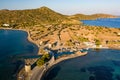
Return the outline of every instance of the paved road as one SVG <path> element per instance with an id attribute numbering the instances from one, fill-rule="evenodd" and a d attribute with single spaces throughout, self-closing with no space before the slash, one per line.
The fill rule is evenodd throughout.
<path id="1" fill-rule="evenodd" d="M 44 65 L 40 67 L 36 66 L 32 71 L 32 76 L 31 74 L 30 80 L 40 80 L 43 74 L 46 70 L 46 69 L 47 68 L 51 66 L 45 64 Z M 54 62 L 54 56 L 49 60 L 50 65 L 51 64 Z M 51 52 L 53 56 L 55 54 L 52 52 Z M 45 67 L 46 67 L 46 68 L 45 68 Z"/>
<path id="2" fill-rule="evenodd" d="M 32 71 L 32 75 L 30 79 L 31 80 L 40 80 L 41 76 L 42 75 L 44 71 L 44 67 L 42 66 L 43 67 L 38 67 L 36 66 Z"/>

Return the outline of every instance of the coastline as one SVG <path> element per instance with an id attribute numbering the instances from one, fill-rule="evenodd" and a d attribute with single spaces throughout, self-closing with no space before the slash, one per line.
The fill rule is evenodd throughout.
<path id="1" fill-rule="evenodd" d="M 0 30 L 11 30 L 22 31 L 26 33 L 27 35 L 26 40 L 27 38 L 28 43 L 29 41 L 30 43 L 35 45 L 35 47 L 36 45 L 38 49 L 36 51 L 37 54 L 35 55 L 39 55 L 39 48 L 37 42 L 33 41 L 30 36 L 29 30 L 23 29 L 18 29 L 6 28 L 0 28 Z M 17 71 L 13 76 L 14 76 L 18 79 L 15 80 L 21 80 L 19 78 L 20 76 L 18 75 L 23 74 L 24 70 L 24 66 L 25 65 L 21 64 Z"/>
<path id="2" fill-rule="evenodd" d="M 39 47 L 36 41 L 34 41 L 31 39 L 29 30 L 21 30 L 27 32 L 28 36 L 27 37 L 28 41 L 32 42 L 34 44 L 39 48 Z M 39 51 L 38 50 L 38 52 L 39 52 Z M 37 54 L 38 54 L 38 53 L 37 52 Z"/>
<path id="3" fill-rule="evenodd" d="M 112 45 L 113 46 L 103 47 L 97 47 L 93 48 L 93 47 L 90 49 L 113 49 L 120 50 L 120 46 L 116 46 Z"/>
<path id="4" fill-rule="evenodd" d="M 77 52 L 74 54 L 69 55 L 58 58 L 60 59 L 55 60 L 55 61 L 52 66 L 61 62 L 65 60 L 66 60 L 78 57 L 87 55 L 87 52 L 83 52 L 83 53 L 79 51 L 79 53 Z"/>
<path id="5" fill-rule="evenodd" d="M 14 30 L 23 31 L 27 33 L 27 40 L 32 43 L 36 45 L 38 48 L 37 56 L 38 54 L 39 56 L 39 47 L 36 41 L 33 41 L 30 36 L 29 30 L 25 29 L 19 29 L 7 28 L 0 28 L 1 31 L 2 29 L 9 30 Z"/>
<path id="6" fill-rule="evenodd" d="M 56 65 L 61 62 L 65 60 L 67 60 L 78 57 L 86 55 L 88 53 L 84 53 L 76 54 L 77 53 L 73 54 L 61 57 L 56 60 L 55 61 L 48 69 L 49 70 L 45 70 L 47 71 L 41 75 L 43 76 L 40 78 L 44 77 L 44 76 L 47 72 L 48 74 L 50 70 Z M 37 42 L 32 40 L 31 37 L 30 32 L 29 34 L 29 30 L 25 29 L 16 29 L 6 28 L 2 28 L 2 29 L 14 30 L 18 30 L 27 32 L 27 37 L 28 41 L 34 44 L 38 47 L 38 49 L 39 50 L 38 42 L 37 44 Z M 117 47 L 115 48 L 114 44 L 112 47 L 108 47 L 108 49 L 116 49 L 120 49 L 120 48 Z M 39 52 L 39 51 L 37 53 L 38 56 Z M 101 49 L 103 48 L 98 48 Z M 20 69 L 20 71 L 21 71 L 21 70 Z M 1 29 L 1 28 L 0 28 L 0 29 Z"/>
<path id="7" fill-rule="evenodd" d="M 83 52 L 83 53 L 79 51 L 80 52 L 77 52 L 74 54 L 69 55 L 61 57 L 55 60 L 53 64 L 45 71 L 46 72 L 41 74 L 41 78 L 38 80 L 43 80 L 46 75 L 47 74 L 48 74 L 51 69 L 52 69 L 58 64 L 63 61 L 75 58 L 87 55 L 88 52 Z"/>

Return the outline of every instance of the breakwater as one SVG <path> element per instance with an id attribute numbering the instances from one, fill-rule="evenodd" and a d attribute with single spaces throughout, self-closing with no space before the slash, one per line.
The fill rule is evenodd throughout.
<path id="1" fill-rule="evenodd" d="M 75 58 L 73 59 L 63 61 L 53 67 L 49 70 L 47 74 L 46 73 L 43 80 L 119 80 L 120 73 L 119 69 L 120 71 L 120 57 L 119 59 L 120 55 L 120 50 L 110 49 L 100 49 L 98 50 L 90 49 L 88 54 L 84 56 Z"/>
<path id="2" fill-rule="evenodd" d="M 40 67 L 36 66 L 31 72 L 32 73 L 30 77 L 30 80 L 40 80 L 41 79 L 43 74 L 46 73 L 47 70 L 52 66 L 55 61 L 55 59 L 53 55 L 50 60 L 46 63 Z"/>
<path id="3" fill-rule="evenodd" d="M 45 66 L 47 67 L 45 67 L 44 68 L 42 72 L 41 71 L 40 77 L 36 80 L 42 80 L 46 74 L 50 72 L 49 71 L 50 68 L 62 61 L 73 58 L 85 55 L 88 53 L 86 52 L 83 53 L 79 51 L 74 54 L 68 55 L 63 57 L 59 57 L 61 58 L 55 60 L 53 57 L 53 59 L 51 58 L 52 59 L 48 62 L 51 63 L 47 66 L 46 65 L 46 64 L 42 66 Z M 34 80 L 35 80 L 35 79 L 34 78 Z M 48 72 L 47 72 L 47 71 L 48 71 Z"/>

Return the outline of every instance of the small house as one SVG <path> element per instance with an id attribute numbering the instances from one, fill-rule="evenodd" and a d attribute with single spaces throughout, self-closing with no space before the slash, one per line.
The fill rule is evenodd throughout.
<path id="1" fill-rule="evenodd" d="M 116 34 L 118 35 L 119 36 L 120 36 L 120 32 Z"/>
<path id="2" fill-rule="evenodd" d="M 1 26 L 7 27 L 11 26 L 10 25 L 6 23 Z"/>

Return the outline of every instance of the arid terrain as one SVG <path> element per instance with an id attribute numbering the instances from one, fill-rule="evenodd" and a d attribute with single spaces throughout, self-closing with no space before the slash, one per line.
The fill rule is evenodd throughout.
<path id="1" fill-rule="evenodd" d="M 120 36 L 118 34 L 120 31 L 120 29 L 114 28 L 100 27 L 92 26 L 76 25 L 59 25 L 55 26 L 54 27 L 52 26 L 48 28 L 45 28 L 45 27 L 41 29 L 41 27 L 40 27 L 36 29 L 35 28 L 31 29 L 30 30 L 31 38 L 37 42 L 39 45 L 41 41 L 45 43 L 47 42 L 47 44 L 52 44 L 56 42 L 57 42 L 61 43 L 59 45 L 61 44 L 65 46 L 75 46 L 77 42 L 82 44 L 84 42 L 95 42 L 95 40 L 99 40 L 100 41 L 102 45 L 107 46 L 105 45 L 109 46 L 114 45 L 114 46 L 116 45 L 120 45 Z"/>
<path id="2" fill-rule="evenodd" d="M 52 10 L 46 7 L 42 7 L 42 8 L 27 10 L 1 10 L 0 13 L 0 20 L 1 28 L 21 29 L 28 31 L 32 40 L 39 46 L 44 45 L 44 47 L 60 48 L 61 47 L 80 47 L 84 46 L 83 42 L 89 42 L 95 44 L 98 44 L 104 46 L 111 47 L 115 47 L 119 48 L 120 42 L 120 29 L 118 28 L 111 28 L 96 26 L 87 26 L 83 24 L 80 20 L 88 20 L 100 18 L 115 18 L 118 16 L 114 16 L 105 14 L 84 15 L 82 14 L 70 15 L 72 16 L 63 15 Z M 3 24 L 10 24 L 7 26 L 3 26 Z M 21 15 L 19 18 L 17 17 L 20 15 Z M 3 18 L 4 17 L 6 18 Z M 97 43 L 96 42 L 97 40 Z"/>

